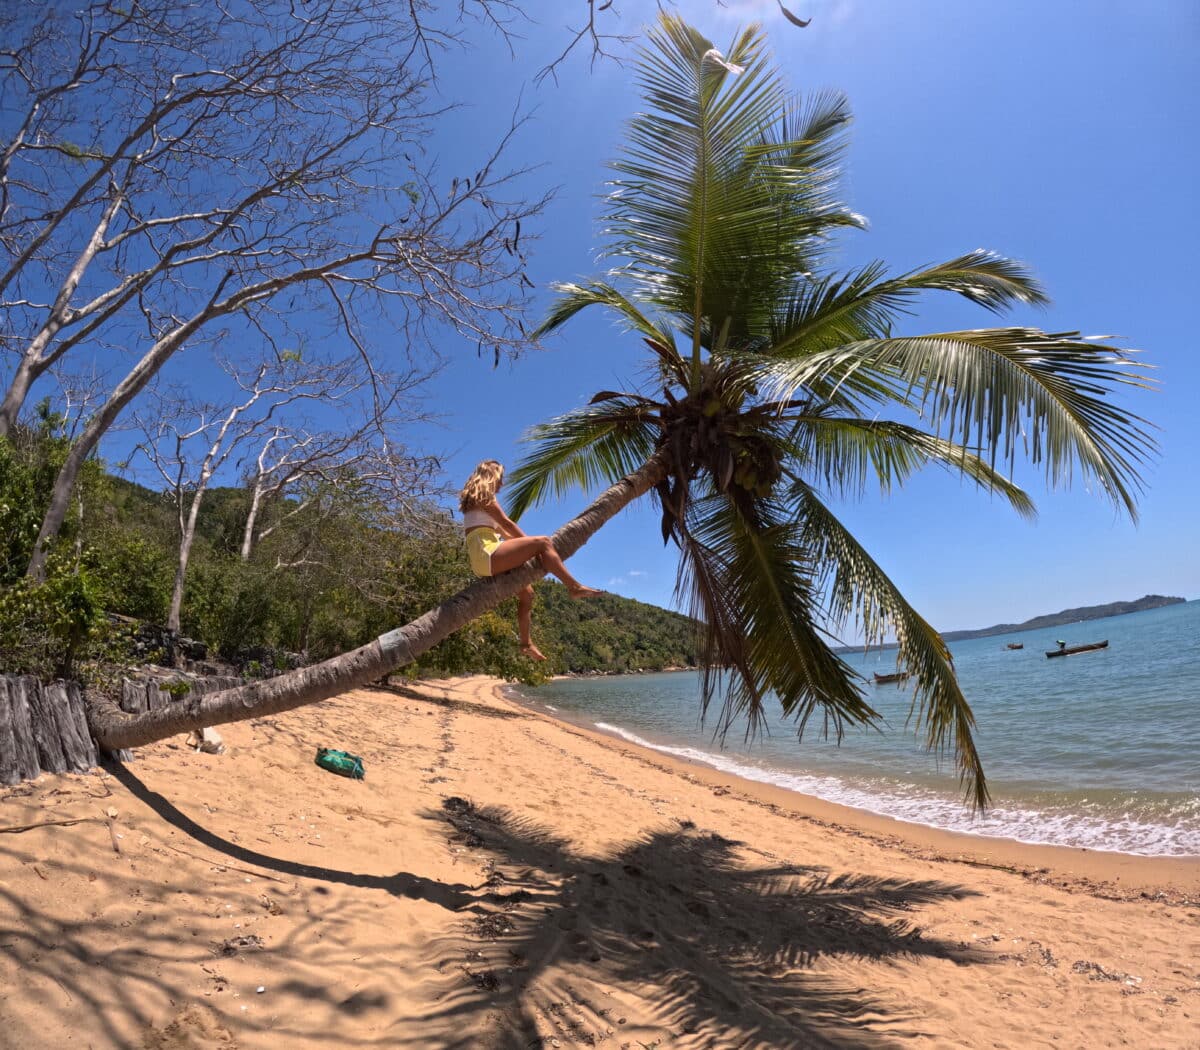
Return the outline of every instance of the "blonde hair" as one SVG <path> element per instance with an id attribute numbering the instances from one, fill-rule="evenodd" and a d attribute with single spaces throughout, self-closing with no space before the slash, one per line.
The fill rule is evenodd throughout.
<path id="1" fill-rule="evenodd" d="M 501 463 L 495 460 L 486 460 L 479 464 L 467 480 L 460 493 L 460 510 L 464 512 L 482 507 L 491 503 L 503 479 L 504 469 Z"/>

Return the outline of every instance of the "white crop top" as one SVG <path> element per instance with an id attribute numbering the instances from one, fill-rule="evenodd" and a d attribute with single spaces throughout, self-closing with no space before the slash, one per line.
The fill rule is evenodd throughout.
<path id="1" fill-rule="evenodd" d="M 485 509 L 475 508 L 464 512 L 463 517 L 464 528 L 468 530 L 479 527 L 488 527 L 498 531 L 496 520 Z"/>

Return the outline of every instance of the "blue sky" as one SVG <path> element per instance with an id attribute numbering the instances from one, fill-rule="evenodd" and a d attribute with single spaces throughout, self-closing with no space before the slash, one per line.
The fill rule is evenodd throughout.
<path id="1" fill-rule="evenodd" d="M 1030 263 L 1055 300 L 1050 309 L 1008 315 L 1016 323 L 1117 335 L 1154 365 L 1161 389 L 1124 400 L 1160 428 L 1161 458 L 1150 467 L 1137 528 L 1083 488 L 1048 494 L 1035 469 L 1019 463 L 1014 477 L 1037 499 L 1041 515 L 1032 525 L 952 476 L 934 472 L 885 498 L 876 495 L 838 510 L 919 610 L 940 629 L 977 627 L 1068 607 L 1160 593 L 1200 597 L 1195 393 L 1200 377 L 1190 321 L 1200 209 L 1197 191 L 1200 6 L 1189 0 L 1132 5 L 1017 2 L 998 5 L 797 0 L 788 7 L 813 21 L 804 31 L 785 23 L 775 3 L 695 0 L 677 8 L 721 47 L 746 21 L 762 21 L 779 62 L 799 92 L 837 87 L 848 95 L 856 116 L 844 185 L 846 202 L 870 220 L 870 230 L 847 237 L 835 262 L 849 267 L 875 257 L 902 271 L 983 246 Z M 533 248 L 532 274 L 539 287 L 600 272 L 596 216 L 607 168 L 637 103 L 629 68 L 573 56 L 552 80 L 535 87 L 532 74 L 563 46 L 574 5 L 555 4 L 537 25 L 524 25 L 516 59 L 486 35 L 469 55 L 442 65 L 442 79 L 469 107 L 444 123 L 430 149 L 452 163 L 465 162 L 521 105 L 532 115 L 517 144 L 519 159 L 541 164 L 534 181 L 560 187 Z M 584 403 L 593 392 L 636 382 L 638 343 L 597 318 L 575 321 L 546 347 L 495 370 L 469 347 L 442 347 L 452 360 L 432 392 L 445 426 L 422 437 L 446 452 L 451 477 L 464 476 L 480 458 L 520 459 L 519 437 L 531 424 Z M 663 549 L 654 513 L 649 508 L 626 511 L 573 559 L 573 571 L 587 582 L 656 604 L 670 605 L 675 565 L 672 549 Z M 910 330 L 988 325 L 990 315 L 951 300 L 929 298 Z M 522 524 L 530 532 L 550 532 L 586 503 L 582 497 L 531 511 Z M 619 4 L 624 31 L 654 19 L 654 3 Z"/>

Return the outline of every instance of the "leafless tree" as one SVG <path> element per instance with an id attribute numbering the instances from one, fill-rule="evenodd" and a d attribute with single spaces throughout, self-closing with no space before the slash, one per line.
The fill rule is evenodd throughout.
<path id="1" fill-rule="evenodd" d="M 42 575 L 47 546 L 60 529 L 78 470 L 104 434 L 173 356 L 202 337 L 248 335 L 286 344 L 296 317 L 326 317 L 331 331 L 354 348 L 369 373 L 387 369 L 387 357 L 418 352 L 434 333 L 459 332 L 498 355 L 517 348 L 526 286 L 520 224 L 539 211 L 545 199 L 527 199 L 502 157 L 516 126 L 502 130 L 471 171 L 441 173 L 421 145 L 448 106 L 431 94 L 428 61 L 435 47 L 451 43 L 456 29 L 439 27 L 432 5 L 375 0 L 239 0 L 238 4 L 180 5 L 170 0 L 92 1 L 77 7 L 13 4 L 0 7 L 0 225 L 0 346 L 8 360 L 7 388 L 0 409 L 0 436 L 10 429 L 36 380 L 67 355 L 117 358 L 119 378 L 83 426 L 59 475 L 31 560 L 30 575 Z M 381 354 L 368 332 L 391 329 L 388 352 Z M 510 4 L 469 4 L 477 12 L 503 14 Z"/>
<path id="2" fill-rule="evenodd" d="M 389 418 L 377 416 L 353 400 L 368 383 L 353 361 L 306 362 L 296 358 L 277 364 L 265 362 L 250 371 L 226 361 L 225 368 L 237 393 L 224 405 L 200 401 L 178 391 L 154 391 L 134 417 L 143 437 L 132 459 L 144 458 L 165 485 L 165 493 L 174 504 L 178 526 L 178 559 L 167 624 L 169 631 L 179 633 L 186 577 L 203 499 L 212 481 L 235 453 L 262 439 L 263 434 L 303 434 L 303 418 L 295 416 L 295 408 L 306 402 L 320 402 L 324 407 L 335 406 L 349 423 L 347 436 L 328 435 L 320 442 L 329 455 L 328 469 L 339 448 L 344 452 L 371 431 L 385 436 Z"/>
<path id="3" fill-rule="evenodd" d="M 73 371 L 60 367 L 54 367 L 49 370 L 57 389 L 56 394 L 50 397 L 50 402 L 61 421 L 60 435 L 72 441 L 85 424 L 97 405 L 103 402 L 106 396 L 106 384 L 103 376 L 95 367 Z"/>
<path id="4" fill-rule="evenodd" d="M 256 544 L 315 506 L 320 513 L 332 507 L 334 494 L 352 487 L 359 499 L 394 510 L 385 526 L 402 522 L 407 528 L 418 523 L 428 501 L 436 494 L 437 457 L 410 454 L 395 436 L 400 425 L 409 426 L 423 416 L 414 402 L 405 398 L 426 379 L 426 373 L 413 369 L 402 377 L 391 377 L 385 385 L 390 395 L 386 406 L 373 402 L 354 413 L 344 413 L 341 427 L 318 429 L 302 419 L 281 420 L 257 435 L 252 467 L 244 472 L 250 499 L 239 552 L 243 561 L 248 561 Z M 264 513 L 274 505 L 279 511 L 265 524 Z"/>

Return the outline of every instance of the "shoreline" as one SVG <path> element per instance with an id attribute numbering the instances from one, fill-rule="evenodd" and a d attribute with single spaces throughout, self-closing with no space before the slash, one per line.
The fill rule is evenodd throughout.
<path id="1" fill-rule="evenodd" d="M 898 818 L 726 772 L 698 760 L 661 752 L 591 726 L 583 726 L 535 706 L 535 702 L 509 695 L 509 684 L 477 675 L 482 682 L 492 681 L 497 700 L 602 745 L 639 758 L 648 765 L 696 781 L 744 801 L 840 832 L 870 839 L 922 859 L 1000 869 L 1066 888 L 1075 888 L 1111 899 L 1126 900 L 1139 898 L 1168 899 L 1190 905 L 1200 904 L 1200 856 L 1157 856 L 1054 844 L 1027 843 L 1016 839 L 944 829 Z"/>

